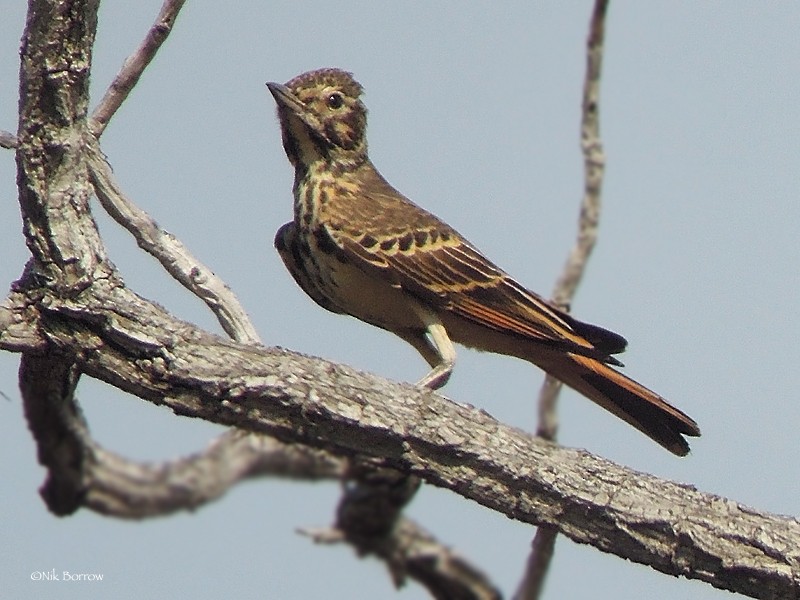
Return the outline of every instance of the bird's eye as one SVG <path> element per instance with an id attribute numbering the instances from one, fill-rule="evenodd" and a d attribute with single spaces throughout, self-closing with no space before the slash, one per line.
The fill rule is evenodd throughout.
<path id="1" fill-rule="evenodd" d="M 326 100 L 328 107 L 332 109 L 337 109 L 341 107 L 344 103 L 344 99 L 342 95 L 337 92 L 329 94 Z"/>

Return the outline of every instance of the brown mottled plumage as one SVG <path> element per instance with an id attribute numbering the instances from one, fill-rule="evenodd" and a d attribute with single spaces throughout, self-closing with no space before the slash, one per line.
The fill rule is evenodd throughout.
<path id="1" fill-rule="evenodd" d="M 698 424 L 660 396 L 608 366 L 621 364 L 611 355 L 624 351 L 626 339 L 605 329 L 576 320 L 528 290 L 487 259 L 459 233 L 400 194 L 377 171 L 367 156 L 366 109 L 360 99 L 362 88 L 347 71 L 324 69 L 301 74 L 285 84 L 267 83 L 277 103 L 284 148 L 295 170 L 293 220 L 279 228 L 274 245 L 297 283 L 319 305 L 333 312 L 347 314 L 392 332 L 415 347 L 433 368 L 419 383 L 435 389 L 447 383 L 456 359 L 452 341 L 481 350 L 519 357 L 533 363 L 623 419 L 675 454 L 686 455 L 690 448 L 683 436 L 700 436 Z"/>

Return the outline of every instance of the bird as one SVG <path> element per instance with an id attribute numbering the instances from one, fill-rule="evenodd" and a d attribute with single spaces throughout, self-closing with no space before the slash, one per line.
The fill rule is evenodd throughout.
<path id="1" fill-rule="evenodd" d="M 535 365 L 625 421 L 677 456 L 687 455 L 690 447 L 684 436 L 697 437 L 701 432 L 695 421 L 664 398 L 613 368 L 623 365 L 614 355 L 624 351 L 628 343 L 622 335 L 577 319 L 526 288 L 490 260 L 453 228 L 403 195 L 388 183 L 369 159 L 367 145 L 367 110 L 361 98 L 364 89 L 349 72 L 336 68 L 324 68 L 303 73 L 283 84 L 272 82 L 266 84 L 277 105 L 283 148 L 294 170 L 293 219 L 279 228 L 273 243 L 290 274 L 302 290 L 319 305 L 331 312 L 348 315 L 397 335 L 416 349 L 431 367 L 417 385 L 437 390 L 448 381 L 456 360 L 455 343 L 478 350 L 520 358 Z"/>

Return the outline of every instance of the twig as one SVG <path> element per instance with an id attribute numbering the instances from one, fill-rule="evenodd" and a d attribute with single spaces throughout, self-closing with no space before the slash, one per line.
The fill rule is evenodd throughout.
<path id="1" fill-rule="evenodd" d="M 186 0 L 165 0 L 155 21 L 145 38 L 135 52 L 126 59 L 120 71 L 93 112 L 89 122 L 89 130 L 94 136 L 99 138 L 110 120 L 129 94 L 146 68 L 170 33 L 178 14 Z"/>
<path id="2" fill-rule="evenodd" d="M 133 203 L 121 190 L 114 178 L 112 169 L 102 154 L 95 139 L 87 145 L 86 154 L 91 181 L 100 202 L 109 214 L 132 234 L 141 248 L 156 258 L 170 275 L 205 302 L 216 316 L 226 333 L 238 341 L 259 343 L 259 337 L 246 312 L 228 286 L 206 266 L 193 256 L 180 240 L 162 229 L 148 214 Z"/>
<path id="3" fill-rule="evenodd" d="M 0 130 L 0 147 L 8 149 L 15 149 L 18 145 L 18 141 L 16 137 L 13 133 L 4 130 Z"/>
<path id="4" fill-rule="evenodd" d="M 553 292 L 553 299 L 556 304 L 562 306 L 569 306 L 585 271 L 585 267 L 596 241 L 601 204 L 601 192 L 605 163 L 605 159 L 599 129 L 599 115 L 600 81 L 603 51 L 605 19 L 609 0 L 596 0 L 591 20 L 587 46 L 587 68 L 583 94 L 582 111 L 581 145 L 584 156 L 585 190 L 580 212 L 579 229 L 577 239 Z"/>
<path id="5" fill-rule="evenodd" d="M 523 579 L 514 595 L 513 600 L 526 600 L 540 597 L 553 555 L 558 532 L 555 528 L 547 526 L 539 526 L 532 543 Z"/>
<path id="6" fill-rule="evenodd" d="M 596 242 L 601 203 L 601 192 L 605 161 L 599 130 L 599 100 L 605 21 L 609 0 L 596 0 L 591 18 L 587 46 L 587 66 L 584 84 L 582 107 L 581 145 L 584 157 L 585 190 L 581 205 L 577 238 L 552 293 L 553 303 L 568 310 L 586 268 L 587 263 Z M 550 527 L 538 527 L 524 576 L 514 596 L 515 600 L 536 600 L 540 597 L 553 555 L 557 530 Z M 558 422 L 556 406 L 562 383 L 547 374 L 539 395 L 539 422 L 536 434 L 554 442 L 557 436 Z"/>
<path id="7" fill-rule="evenodd" d="M 397 587 L 402 585 L 407 577 L 411 577 L 426 587 L 434 598 L 445 600 L 499 600 L 501 594 L 485 574 L 456 552 L 440 542 L 428 531 L 413 520 L 401 516 L 392 531 L 371 549 L 370 553 L 386 561 Z M 320 544 L 333 544 L 347 542 L 347 534 L 339 528 L 300 530 L 302 534 L 307 535 Z"/>

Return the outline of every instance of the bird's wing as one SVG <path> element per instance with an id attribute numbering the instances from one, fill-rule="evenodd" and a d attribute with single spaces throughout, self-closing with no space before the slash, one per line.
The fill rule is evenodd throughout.
<path id="1" fill-rule="evenodd" d="M 400 287 L 436 309 L 445 310 L 489 328 L 617 363 L 607 355 L 624 350 L 625 339 L 604 329 L 576 321 L 521 285 L 491 262 L 453 229 L 399 194 L 377 173 L 379 180 L 361 188 L 368 191 L 348 198 L 347 211 L 348 219 L 327 218 L 323 220 L 325 233 L 345 260 Z"/>
<path id="2" fill-rule="evenodd" d="M 290 221 L 279 228 L 274 239 L 274 245 L 292 277 L 301 289 L 320 306 L 332 312 L 342 314 L 343 310 L 333 302 L 319 287 L 315 278 L 308 273 L 302 256 L 304 251 L 297 235 L 297 230 L 294 222 Z"/>

